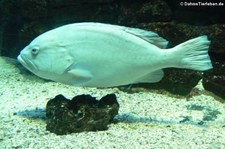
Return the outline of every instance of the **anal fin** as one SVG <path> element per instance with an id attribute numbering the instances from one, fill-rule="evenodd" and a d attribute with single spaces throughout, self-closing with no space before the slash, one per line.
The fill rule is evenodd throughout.
<path id="1" fill-rule="evenodd" d="M 156 70 L 158 71 L 151 72 L 148 74 L 140 78 L 133 83 L 151 83 L 158 82 L 163 78 L 164 74 L 162 70 Z"/>

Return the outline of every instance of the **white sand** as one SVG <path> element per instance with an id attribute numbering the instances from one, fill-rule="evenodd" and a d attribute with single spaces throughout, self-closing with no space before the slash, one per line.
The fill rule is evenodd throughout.
<path id="1" fill-rule="evenodd" d="M 0 57 L 0 149 L 7 148 L 87 148 L 144 148 L 193 148 L 197 149 L 210 148 L 225 148 L 225 104 L 218 101 L 213 97 L 206 95 L 201 86 L 195 89 L 200 93 L 192 97 L 174 97 L 168 93 L 164 92 L 144 90 L 136 93 L 130 94 L 120 91 L 116 88 L 110 89 L 82 88 L 70 86 L 54 82 L 46 82 L 30 74 L 25 73 L 26 71 L 20 72 L 18 68 L 6 61 Z M 120 106 L 119 114 L 116 118 L 119 123 L 110 124 L 107 131 L 74 133 L 68 135 L 58 136 L 45 130 L 46 125 L 45 116 L 45 107 L 48 100 L 54 97 L 58 94 L 62 94 L 68 98 L 81 94 L 89 94 L 99 98 L 109 93 L 115 93 L 118 98 Z M 196 110 L 190 106 L 200 107 L 200 109 Z M 205 119 L 208 115 L 209 119 Z"/>

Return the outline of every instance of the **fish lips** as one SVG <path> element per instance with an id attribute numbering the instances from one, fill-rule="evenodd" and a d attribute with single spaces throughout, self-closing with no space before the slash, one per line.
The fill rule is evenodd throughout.
<path id="1" fill-rule="evenodd" d="M 17 58 L 20 63 L 26 68 L 32 72 L 37 71 L 39 70 L 37 66 L 30 60 L 26 57 L 20 54 Z"/>

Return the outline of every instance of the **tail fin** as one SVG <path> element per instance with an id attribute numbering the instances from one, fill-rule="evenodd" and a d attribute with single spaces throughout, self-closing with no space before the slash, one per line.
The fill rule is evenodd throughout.
<path id="1" fill-rule="evenodd" d="M 176 67 L 183 68 L 198 70 L 203 71 L 207 70 L 212 69 L 212 66 L 210 58 L 208 54 L 208 50 L 209 48 L 210 42 L 207 38 L 207 36 L 201 36 L 187 41 L 173 48 L 174 52 L 173 54 L 175 54 L 178 61 L 176 65 Z"/>

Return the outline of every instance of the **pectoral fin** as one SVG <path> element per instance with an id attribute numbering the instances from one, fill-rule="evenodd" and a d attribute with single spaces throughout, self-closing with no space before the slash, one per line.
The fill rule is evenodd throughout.
<path id="1" fill-rule="evenodd" d="M 77 79 L 83 79 L 90 80 L 93 76 L 88 70 L 82 69 L 72 69 L 68 71 L 69 74 L 73 76 Z"/>

